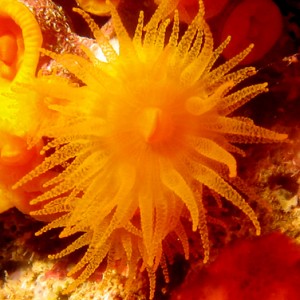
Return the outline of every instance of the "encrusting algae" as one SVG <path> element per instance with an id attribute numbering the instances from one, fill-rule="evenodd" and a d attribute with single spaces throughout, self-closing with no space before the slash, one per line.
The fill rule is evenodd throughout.
<path id="1" fill-rule="evenodd" d="M 73 243 L 51 258 L 60 258 L 82 247 L 87 247 L 85 254 L 67 275 L 81 274 L 64 292 L 68 294 L 88 278 L 106 258 L 108 273 L 115 265 L 116 261 L 129 270 L 129 277 L 126 289 L 129 293 L 139 261 L 142 261 L 142 268 L 147 270 L 150 282 L 150 300 L 154 297 L 157 267 L 161 266 L 168 282 L 167 269 L 169 234 L 176 234 L 181 243 L 187 260 L 189 256 L 189 244 L 185 227 L 186 221 L 190 221 L 193 231 L 199 231 L 202 242 L 204 263 L 208 261 L 210 248 L 206 209 L 203 202 L 203 188 L 207 187 L 239 208 L 252 222 L 259 236 L 260 226 L 256 214 L 244 198 L 230 183 L 238 181 L 236 159 L 232 153 L 245 154 L 235 143 L 259 143 L 284 141 L 288 136 L 254 125 L 253 120 L 243 117 L 234 117 L 230 114 L 257 95 L 267 91 L 267 83 L 256 84 L 237 89 L 238 84 L 256 73 L 255 68 L 249 67 L 233 70 L 251 51 L 253 44 L 231 59 L 215 67 L 216 62 L 229 42 L 229 36 L 218 48 L 214 49 L 213 37 L 205 20 L 203 2 L 199 1 L 199 12 L 180 38 L 179 31 L 179 17 L 175 9 L 173 23 L 164 17 L 169 10 L 170 1 L 162 1 L 146 27 L 141 11 L 134 36 L 130 38 L 115 7 L 109 3 L 113 23 L 120 46 L 120 52 L 116 53 L 109 41 L 89 16 L 81 10 L 76 9 L 87 21 L 107 61 L 102 63 L 86 48 L 86 58 L 71 54 L 60 54 L 42 50 L 76 76 L 82 85 L 75 84 L 54 76 L 42 76 L 36 79 L 34 90 L 43 91 L 45 105 L 58 115 L 55 123 L 43 124 L 39 134 L 51 138 L 42 151 L 45 156 L 44 161 L 17 182 L 12 188 L 17 189 L 43 174 L 51 174 L 43 186 L 48 189 L 32 200 L 30 204 L 45 203 L 44 208 L 32 212 L 32 216 L 51 215 L 53 220 L 37 233 L 38 235 L 54 228 L 62 227 L 60 238 L 82 233 Z M 53 171 L 56 166 L 63 168 L 60 173 Z M 170 37 L 167 33 L 170 25 L 171 30 Z"/>

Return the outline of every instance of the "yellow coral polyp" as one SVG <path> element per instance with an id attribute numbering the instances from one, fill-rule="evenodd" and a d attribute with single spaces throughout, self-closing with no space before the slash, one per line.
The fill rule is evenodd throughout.
<path id="1" fill-rule="evenodd" d="M 12 207 L 19 199 L 19 192 L 12 193 L 10 184 L 27 172 L 22 169 L 26 170 L 26 163 L 30 163 L 33 151 L 27 149 L 27 139 L 30 131 L 36 124 L 33 111 L 36 101 L 36 93 L 26 88 L 27 83 L 31 83 L 35 75 L 40 53 L 40 49 L 42 42 L 42 35 L 38 24 L 30 10 L 22 3 L 16 0 L 2 0 L 0 8 L 0 140 L 0 162 L 1 178 L 0 191 L 1 195 L 0 206 L 0 212 Z"/>
<path id="2" fill-rule="evenodd" d="M 110 13 L 110 8 L 106 0 L 76 0 L 76 1 L 81 8 L 86 11 L 92 13 L 96 15 L 102 16 L 109 15 Z M 117 6 L 119 4 L 120 0 L 112 0 L 111 2 L 115 5 Z"/>
<path id="3" fill-rule="evenodd" d="M 68 275 L 81 271 L 81 275 L 67 288 L 66 293 L 70 292 L 89 277 L 106 257 L 108 264 L 107 269 L 113 268 L 115 260 L 121 261 L 129 267 L 129 283 L 134 277 L 134 272 L 140 258 L 150 277 L 150 299 L 154 298 L 155 284 L 155 272 L 160 264 L 165 270 L 166 260 L 164 252 L 170 234 L 175 233 L 182 244 L 186 259 L 189 255 L 188 239 L 184 227 L 185 220 L 190 221 L 193 231 L 199 231 L 202 241 L 204 262 L 208 262 L 210 249 L 206 211 L 202 199 L 203 186 L 207 187 L 242 210 L 255 226 L 256 234 L 260 234 L 260 226 L 256 214 L 244 198 L 226 179 L 238 176 L 234 153 L 245 154 L 234 143 L 278 142 L 287 139 L 285 135 L 254 125 L 250 119 L 232 117 L 231 113 L 257 95 L 267 91 L 267 83 L 256 84 L 232 91 L 240 82 L 257 73 L 253 67 L 232 71 L 251 50 L 252 45 L 236 56 L 222 64 L 214 67 L 216 61 L 228 43 L 229 39 L 214 50 L 212 34 L 203 17 L 204 13 L 202 0 L 198 14 L 179 39 L 179 17 L 175 11 L 170 38 L 166 41 L 166 31 L 170 22 L 158 8 L 144 31 L 144 18 L 141 12 L 133 39 L 130 38 L 114 6 L 110 5 L 113 23 L 120 45 L 120 54 L 116 52 L 88 15 L 79 10 L 91 27 L 98 42 L 108 62 L 100 62 L 86 49 L 89 59 L 69 54 L 57 54 L 42 50 L 76 75 L 86 86 L 75 87 L 51 77 L 38 78 L 37 85 L 47 86 L 48 97 L 54 99 L 49 108 L 60 114 L 55 125 L 44 126 L 42 134 L 53 139 L 45 146 L 43 153 L 52 148 L 54 152 L 16 184 L 16 188 L 60 165 L 65 169 L 45 183 L 46 192 L 32 200 L 32 204 L 48 201 L 42 210 L 34 211 L 33 215 L 63 214 L 44 227 L 38 234 L 57 227 L 63 227 L 60 237 L 66 237 L 81 231 L 81 236 L 65 249 L 52 257 L 59 258 L 85 246 L 88 250 Z"/>
<path id="4" fill-rule="evenodd" d="M 34 121 L 30 113 L 29 107 L 33 107 L 34 97 L 33 93 L 26 89 L 26 84 L 31 83 L 35 75 L 40 54 L 40 49 L 42 42 L 42 36 L 40 28 L 35 18 L 28 8 L 22 3 L 16 0 L 2 0 L 0 10 L 0 104 L 0 130 L 6 131 L 10 134 L 14 134 L 20 136 L 26 135 L 28 129 Z M 22 86 L 24 91 L 19 92 Z"/>
<path id="5" fill-rule="evenodd" d="M 11 81 L 17 76 L 19 80 L 23 81 L 28 76 L 34 76 L 39 57 L 39 48 L 42 42 L 42 35 L 38 24 L 33 15 L 25 5 L 16 0 L 1 0 L 0 17 L 0 77 Z"/>

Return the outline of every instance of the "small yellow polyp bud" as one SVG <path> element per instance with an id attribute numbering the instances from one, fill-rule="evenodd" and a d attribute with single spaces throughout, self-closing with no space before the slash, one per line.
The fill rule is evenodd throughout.
<path id="1" fill-rule="evenodd" d="M 32 150 L 28 150 L 26 141 L 20 138 L 16 137 L 12 138 L 7 138 L 5 142 L 2 146 L 0 152 L 0 163 L 4 165 L 11 166 L 17 166 L 22 165 L 26 163 L 31 159 L 32 155 Z"/>

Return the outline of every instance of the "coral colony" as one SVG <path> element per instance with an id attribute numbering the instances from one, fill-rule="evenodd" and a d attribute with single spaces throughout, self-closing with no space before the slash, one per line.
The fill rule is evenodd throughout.
<path id="1" fill-rule="evenodd" d="M 184 1 L 160 0 L 150 19 L 146 21 L 142 10 L 137 18 L 134 36 L 130 36 L 117 9 L 118 1 L 103 1 L 94 9 L 111 16 L 114 32 L 119 44 L 119 51 L 114 49 L 108 36 L 98 26 L 90 15 L 78 8 L 73 9 L 87 22 L 95 39 L 94 44 L 103 51 L 105 61 L 99 61 L 91 47 L 82 44 L 78 53 L 58 52 L 46 47 L 41 48 L 42 38 L 38 23 L 25 5 L 17 0 L 1 0 L 0 61 L 0 86 L 1 174 L 1 186 L 5 196 L 1 200 L 1 212 L 14 206 L 37 219 L 48 222 L 36 235 L 61 227 L 60 238 L 76 235 L 76 239 L 59 253 L 49 256 L 58 259 L 83 247 L 87 250 L 68 275 L 80 274 L 63 292 L 70 293 L 89 278 L 104 260 L 107 272 L 115 268 L 116 262 L 129 271 L 125 290 L 129 293 L 137 272 L 147 270 L 150 289 L 148 297 L 153 300 L 156 286 L 156 271 L 161 267 L 168 283 L 168 263 L 176 253 L 175 249 L 181 248 L 187 260 L 190 254 L 189 235 L 190 230 L 198 233 L 202 244 L 201 259 L 205 264 L 210 258 L 210 236 L 208 222 L 209 215 L 205 205 L 208 190 L 216 198 L 230 202 L 250 220 L 257 235 L 261 234 L 261 227 L 255 212 L 248 202 L 249 191 L 238 177 L 236 155 L 246 155 L 237 144 L 281 142 L 288 136 L 256 125 L 251 119 L 236 115 L 235 111 L 256 96 L 269 90 L 266 82 L 248 84 L 244 81 L 257 73 L 252 66 L 237 67 L 253 50 L 254 45 L 250 44 L 230 58 L 222 59 L 222 54 L 230 44 L 230 37 L 226 37 L 220 45 L 215 46 L 213 36 L 205 18 L 205 6 L 202 0 L 193 2 L 193 14 L 184 30 L 181 26 L 181 9 L 185 5 Z M 40 53 L 53 62 L 55 67 L 49 73 L 39 70 L 38 63 Z M 82 1 L 83 9 L 93 13 L 93 1 Z"/>

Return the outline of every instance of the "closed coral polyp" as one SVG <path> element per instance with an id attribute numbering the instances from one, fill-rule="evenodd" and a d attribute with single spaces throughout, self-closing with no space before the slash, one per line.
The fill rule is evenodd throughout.
<path id="1" fill-rule="evenodd" d="M 21 177 L 24 176 L 33 165 L 32 160 L 36 153 L 35 149 L 28 149 L 27 141 L 29 133 L 36 126 L 36 119 L 31 117 L 34 115 L 32 109 L 36 102 L 36 96 L 34 92 L 28 91 L 25 87 L 35 76 L 36 69 L 39 58 L 39 50 L 42 43 L 42 37 L 40 28 L 32 13 L 24 4 L 17 0 L 2 0 L 0 10 L 0 141 L 0 194 L 1 192 L 0 209 L 1 212 L 15 205 L 22 209 L 17 203 L 30 204 L 24 200 L 24 193 L 19 191 L 11 192 L 11 184 Z M 29 210 L 21 210 L 25 213 Z"/>
<path id="2" fill-rule="evenodd" d="M 22 81 L 27 77 L 35 74 L 35 70 L 39 57 L 38 49 L 41 46 L 42 40 L 40 29 L 37 22 L 32 14 L 26 6 L 18 1 L 14 0 L 10 1 L 6 0 L 1 1 L 0 20 L 1 25 L 0 30 L 0 78 L 1 78 L 11 81 L 18 75 Z"/>
<path id="3" fill-rule="evenodd" d="M 191 222 L 192 228 L 200 233 L 204 249 L 203 260 L 207 263 L 209 256 L 209 242 L 206 210 L 202 201 L 203 185 L 213 190 L 242 210 L 250 219 L 255 227 L 256 233 L 260 235 L 260 227 L 256 214 L 239 192 L 228 183 L 227 178 L 236 176 L 236 161 L 232 153 L 244 153 L 232 143 L 250 143 L 283 141 L 287 136 L 255 125 L 250 119 L 233 117 L 229 114 L 257 95 L 267 91 L 267 83 L 257 84 L 232 91 L 233 87 L 256 72 L 254 68 L 247 67 L 237 71 L 232 71 L 252 49 L 252 45 L 233 58 L 217 67 L 212 67 L 230 40 L 228 39 L 214 51 L 212 34 L 203 17 L 204 9 L 200 0 L 200 10 L 184 34 L 179 39 L 179 19 L 176 11 L 169 41 L 165 41 L 169 19 L 164 20 L 165 13 L 169 8 L 159 7 L 145 29 L 143 15 L 140 15 L 134 37 L 130 38 L 114 6 L 110 5 L 113 23 L 120 45 L 120 54 L 116 53 L 109 41 L 88 15 L 80 11 L 91 27 L 98 43 L 106 57 L 107 62 L 100 62 L 87 50 L 88 59 L 69 54 L 57 54 L 43 50 L 47 54 L 63 65 L 83 82 L 84 86 L 76 87 L 63 83 L 51 76 L 37 79 L 49 85 L 49 97 L 64 100 L 48 107 L 59 113 L 57 124 L 43 127 L 43 135 L 53 138 L 44 148 L 43 153 L 52 148 L 53 154 L 45 158 L 42 163 L 22 178 L 13 188 L 18 187 L 61 164 L 65 169 L 44 184 L 48 190 L 32 200 L 32 204 L 48 201 L 42 210 L 34 211 L 33 215 L 61 214 L 37 234 L 59 227 L 63 228 L 60 237 L 66 237 L 81 231 L 81 236 L 65 249 L 52 257 L 59 258 L 85 246 L 89 247 L 85 254 L 68 275 L 81 271 L 81 275 L 65 291 L 70 292 L 89 277 L 106 257 L 108 262 L 108 270 L 113 267 L 114 261 L 120 260 L 129 267 L 129 277 L 131 282 L 139 259 L 150 276 L 150 299 L 154 298 L 155 282 L 155 272 L 159 265 L 165 268 L 166 262 L 164 251 L 170 233 L 175 232 L 182 244 L 187 259 L 189 255 L 188 241 L 183 224 L 186 219 Z"/>
<path id="4" fill-rule="evenodd" d="M 35 76 L 37 66 L 39 58 L 40 47 L 42 43 L 42 36 L 40 28 L 31 11 L 22 3 L 17 0 L 2 0 L 0 10 L 0 104 L 0 131 L 6 134 L 12 134 L 22 138 L 35 126 L 36 121 L 33 117 L 33 111 L 32 109 L 36 102 L 36 95 L 25 87 L 27 86 Z"/>

